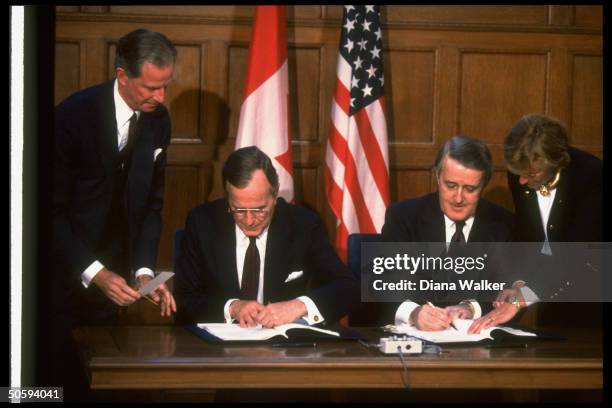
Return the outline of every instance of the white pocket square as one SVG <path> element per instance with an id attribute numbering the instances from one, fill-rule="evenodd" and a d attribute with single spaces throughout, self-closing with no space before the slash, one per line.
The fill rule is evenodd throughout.
<path id="1" fill-rule="evenodd" d="M 156 160 L 158 156 L 162 151 L 164 149 L 160 148 L 157 148 L 154 152 L 154 161 Z"/>
<path id="2" fill-rule="evenodd" d="M 296 272 L 291 272 L 286 279 L 285 282 L 286 283 L 290 282 L 299 278 L 303 275 L 303 271 L 294 271 Z"/>

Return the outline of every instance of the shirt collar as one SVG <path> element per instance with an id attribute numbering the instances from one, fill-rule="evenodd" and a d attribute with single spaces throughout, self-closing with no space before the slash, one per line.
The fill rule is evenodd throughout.
<path id="1" fill-rule="evenodd" d="M 118 88 L 118 81 L 119 80 L 115 79 L 114 84 L 114 89 L 113 93 L 114 95 L 115 111 L 116 115 L 117 127 L 120 128 L 124 126 L 130 119 L 135 112 L 139 118 L 141 111 L 135 111 L 129 107 L 129 106 L 124 100 L 119 93 Z"/>
<path id="2" fill-rule="evenodd" d="M 454 234 L 455 230 L 455 221 L 451 220 L 446 214 L 444 214 L 445 226 L 445 231 L 447 231 L 447 235 L 449 239 Z M 464 230 L 463 228 L 464 235 L 467 241 L 469 233 L 471 230 L 475 218 L 474 214 L 465 220 Z"/>
<path id="3" fill-rule="evenodd" d="M 235 229 L 236 233 L 237 243 L 248 243 L 249 239 L 248 240 L 249 237 L 244 234 L 244 233 L 236 223 L 235 225 Z M 267 233 L 269 228 L 269 225 L 268 225 L 257 238 L 257 241 L 261 240 L 265 241 L 267 237 Z"/>

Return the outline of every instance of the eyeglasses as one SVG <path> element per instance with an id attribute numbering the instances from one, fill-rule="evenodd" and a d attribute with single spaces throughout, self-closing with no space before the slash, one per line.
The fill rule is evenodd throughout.
<path id="1" fill-rule="evenodd" d="M 262 218 L 269 214 L 272 208 L 233 208 L 230 206 L 227 210 L 235 216 L 240 218 L 244 217 L 249 213 L 256 218 Z"/>

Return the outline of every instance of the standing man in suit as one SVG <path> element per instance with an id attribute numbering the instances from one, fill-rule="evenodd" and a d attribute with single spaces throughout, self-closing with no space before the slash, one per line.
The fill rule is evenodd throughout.
<path id="1" fill-rule="evenodd" d="M 483 191 L 491 177 L 492 171 L 491 155 L 487 146 L 479 140 L 464 136 L 453 136 L 438 152 L 434 166 L 439 191 L 417 198 L 393 203 L 387 209 L 382 234 L 385 242 L 446 242 L 447 246 L 458 243 L 479 242 L 504 242 L 510 240 L 513 220 L 510 212 L 481 197 Z M 477 319 L 474 324 L 481 328 L 479 322 L 487 322 L 491 325 L 509 320 L 516 314 L 516 306 L 508 305 L 481 318 L 482 309 L 477 301 L 467 299 L 458 304 L 444 308 L 432 307 L 428 304 L 418 305 L 416 299 L 403 301 L 399 306 L 391 303 L 392 309 L 385 317 L 387 321 L 394 315 L 395 324 L 409 323 L 421 330 L 435 331 L 447 328 L 454 318 L 464 318 Z M 418 299 L 423 303 L 429 299 Z"/>
<path id="2" fill-rule="evenodd" d="M 272 327 L 300 320 L 309 324 L 332 323 L 353 309 L 359 302 L 359 290 L 356 280 L 337 256 L 328 241 L 320 218 L 312 212 L 302 207 L 288 203 L 278 196 L 278 176 L 269 157 L 255 146 L 235 150 L 223 165 L 222 176 L 226 197 L 194 208 L 187 217 L 181 253 L 176 266 L 176 293 L 180 320 L 187 322 L 237 321 L 242 326 L 262 325 Z"/>
<path id="3" fill-rule="evenodd" d="M 58 105 L 55 112 L 53 195 L 53 235 L 52 322 L 54 335 L 51 352 L 56 357 L 52 365 L 54 382 L 59 380 L 57 373 L 76 359 L 70 332 L 77 325 L 116 324 L 118 307 L 130 305 L 141 297 L 128 283 L 134 278 L 138 286 L 142 286 L 152 279 L 160 236 L 166 157 L 171 131 L 169 114 L 163 104 L 167 87 L 172 77 L 177 50 L 163 34 L 140 28 L 122 37 L 117 44 L 115 61 L 116 79 L 74 93 Z M 175 301 L 165 285 L 160 285 L 150 296 L 160 304 L 162 317 L 176 311 Z"/>
<path id="4" fill-rule="evenodd" d="M 508 170 L 508 184 L 512 193 L 516 214 L 516 221 L 513 237 L 513 241 L 542 243 L 530 257 L 540 259 L 541 268 L 525 272 L 522 290 L 505 290 L 498 298 L 499 302 L 511 299 L 527 300 L 529 304 L 533 302 L 557 302 L 565 296 L 564 301 L 570 300 L 574 290 L 584 289 L 581 285 L 592 284 L 591 290 L 600 287 L 596 282 L 589 282 L 589 266 L 585 267 L 589 259 L 578 259 L 574 256 L 566 257 L 566 251 L 555 248 L 555 242 L 599 242 L 603 240 L 603 170 L 602 161 L 587 152 L 569 146 L 567 129 L 560 121 L 540 114 L 531 114 L 523 117 L 512 127 L 504 142 L 504 155 Z M 601 304 L 544 304 L 540 314 L 541 323 L 548 324 L 547 320 L 563 320 L 562 324 L 576 326 L 589 322 L 601 324 Z M 572 264 L 571 275 L 564 273 Z M 533 275 L 538 272 L 539 278 Z"/>

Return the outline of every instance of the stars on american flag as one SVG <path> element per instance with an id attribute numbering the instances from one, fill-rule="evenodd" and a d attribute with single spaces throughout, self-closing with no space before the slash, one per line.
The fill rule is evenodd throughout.
<path id="1" fill-rule="evenodd" d="M 352 68 L 350 96 L 350 111 L 351 115 L 369 104 L 383 95 L 384 78 L 381 54 L 382 48 L 382 33 L 379 20 L 380 16 L 379 6 L 372 5 L 362 6 L 344 6 L 344 15 L 341 39 L 341 54 Z"/>

